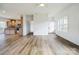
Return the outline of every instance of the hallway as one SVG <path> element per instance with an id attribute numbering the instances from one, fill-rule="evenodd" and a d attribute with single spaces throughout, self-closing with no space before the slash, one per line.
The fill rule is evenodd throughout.
<path id="1" fill-rule="evenodd" d="M 30 35 L 22 37 L 20 37 L 17 35 L 12 35 L 8 36 L 10 35 L 4 36 L 6 38 L 2 38 L 2 41 L 0 38 L 0 42 L 2 42 L 0 45 L 0 54 L 3 55 L 8 55 L 6 54 L 11 55 L 78 55 L 79 53 L 79 47 L 74 45 L 73 43 L 73 45 L 67 41 L 66 41 L 63 39 L 59 37 L 54 34 L 50 34 L 48 35 L 44 36 L 46 35 L 42 35 L 34 36 Z M 1 39 L 1 35 L 0 37 Z"/>

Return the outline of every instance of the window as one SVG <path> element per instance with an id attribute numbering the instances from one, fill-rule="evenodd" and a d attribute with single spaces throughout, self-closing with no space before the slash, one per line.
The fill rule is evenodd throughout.
<path id="1" fill-rule="evenodd" d="M 0 33 L 3 33 L 5 28 L 6 28 L 6 22 L 0 21 Z"/>
<path id="2" fill-rule="evenodd" d="M 59 19 L 58 20 L 58 31 L 66 31 L 64 32 L 68 31 L 68 17 L 63 17 Z"/>

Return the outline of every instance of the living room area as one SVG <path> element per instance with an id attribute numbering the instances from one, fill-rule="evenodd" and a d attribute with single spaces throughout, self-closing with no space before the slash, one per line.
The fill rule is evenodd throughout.
<path id="1" fill-rule="evenodd" d="M 78 18 L 79 19 L 78 15 L 79 11 L 78 12 L 79 6 L 78 8 L 79 4 L 65 3 L 40 3 L 42 4 L 38 3 L 21 3 L 23 4 L 19 3 L 20 4 L 16 3 L 12 3 L 10 4 L 6 3 L 2 3 L 1 5 L 0 3 L 0 6 L 2 6 L 0 10 L 0 54 L 3 55 L 78 55 L 79 53 L 79 42 L 78 38 L 79 40 L 78 32 L 79 34 L 78 26 L 79 22 Z M 73 13 L 74 11 L 74 15 Z"/>

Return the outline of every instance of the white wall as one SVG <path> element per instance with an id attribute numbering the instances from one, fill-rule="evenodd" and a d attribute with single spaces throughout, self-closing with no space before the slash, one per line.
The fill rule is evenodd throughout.
<path id="1" fill-rule="evenodd" d="M 30 32 L 33 32 L 34 28 L 33 25 L 34 21 L 31 21 L 30 24 Z"/>
<path id="2" fill-rule="evenodd" d="M 46 14 L 35 14 L 34 17 L 33 25 L 34 29 L 34 35 L 48 35 L 48 15 Z"/>
<path id="3" fill-rule="evenodd" d="M 55 19 L 57 15 L 58 16 L 63 16 L 61 17 L 67 16 L 68 18 L 68 31 L 66 32 L 62 32 L 64 31 L 59 32 L 57 29 L 57 26 L 56 29 L 56 33 L 60 36 L 67 39 L 68 40 L 78 45 L 79 45 L 79 4 L 71 4 L 73 5 L 69 6 L 60 12 L 60 13 L 55 16 Z M 58 20 L 60 19 L 56 19 L 56 22 Z"/>
<path id="4" fill-rule="evenodd" d="M 32 15 L 27 15 L 23 16 L 23 34 L 24 36 L 28 34 L 31 30 L 29 29 L 31 29 L 31 25 L 30 22 L 33 18 Z"/>
<path id="5" fill-rule="evenodd" d="M 23 36 L 27 35 L 27 32 L 26 29 L 27 31 L 26 26 L 26 16 L 23 16 Z"/>

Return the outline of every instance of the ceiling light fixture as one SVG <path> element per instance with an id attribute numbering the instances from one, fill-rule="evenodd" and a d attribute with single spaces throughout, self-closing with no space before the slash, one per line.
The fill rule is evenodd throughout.
<path id="1" fill-rule="evenodd" d="M 44 7 L 45 5 L 46 4 L 41 4 L 38 6 Z"/>

